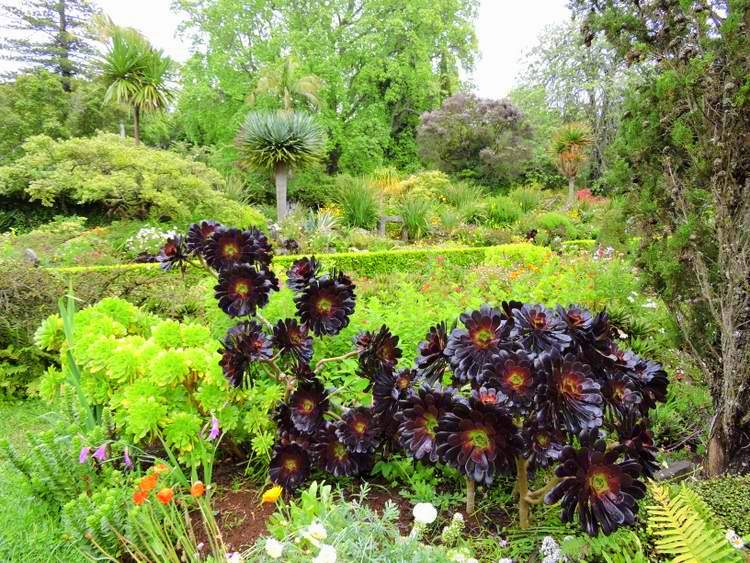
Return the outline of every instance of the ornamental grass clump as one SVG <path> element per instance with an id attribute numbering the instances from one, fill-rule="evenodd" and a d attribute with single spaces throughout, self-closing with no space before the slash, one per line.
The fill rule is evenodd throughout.
<path id="1" fill-rule="evenodd" d="M 400 450 L 421 463 L 451 465 L 467 478 L 467 513 L 473 513 L 476 484 L 491 487 L 500 474 L 515 474 L 521 528 L 529 528 L 531 505 L 561 502 L 563 522 L 576 520 L 588 534 L 609 534 L 622 525 L 632 525 L 645 487 L 641 478 L 652 476 L 657 467 L 648 416 L 655 404 L 666 400 L 668 379 L 660 365 L 617 347 L 606 311 L 594 314 L 576 305 L 553 308 L 513 301 L 485 305 L 461 315 L 457 321 L 436 323 L 418 346 L 414 367 L 400 366 L 399 338 L 385 326 L 355 334 L 349 353 L 311 363 L 316 340 L 339 334 L 349 324 L 356 305 L 355 285 L 343 271 L 326 271 L 314 257 L 295 260 L 286 274 L 286 286 L 293 292 L 297 318 L 282 319 L 273 324 L 260 314 L 274 292 L 282 288 L 270 267 L 273 248 L 259 231 L 242 231 L 204 222 L 190 227 L 191 233 L 203 232 L 203 225 L 212 225 L 211 231 L 185 251 L 184 264 L 202 265 L 217 274 L 216 298 L 221 309 L 239 322 L 223 338 L 221 368 L 232 386 L 249 387 L 264 372 L 283 386 L 284 394 L 274 413 L 278 431 L 269 469 L 271 481 L 289 493 L 301 486 L 315 470 L 348 477 L 368 474 L 377 458 Z M 347 404 L 338 390 L 326 387 L 328 369 L 334 362 L 356 358 L 362 385 L 372 393 L 372 404 Z M 529 490 L 529 471 L 554 466 L 551 480 L 538 490 Z"/>

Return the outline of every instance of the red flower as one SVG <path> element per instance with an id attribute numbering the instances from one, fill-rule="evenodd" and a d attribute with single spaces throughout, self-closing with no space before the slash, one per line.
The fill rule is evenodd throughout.
<path id="1" fill-rule="evenodd" d="M 172 488 L 165 487 L 161 489 L 156 496 L 161 503 L 165 505 L 169 503 L 173 499 L 174 495 Z"/>
<path id="2" fill-rule="evenodd" d="M 145 503 L 148 497 L 148 492 L 141 490 L 143 489 L 139 489 L 133 492 L 132 498 L 135 505 L 139 506 Z"/>
<path id="3" fill-rule="evenodd" d="M 155 472 L 142 478 L 139 483 L 139 488 L 142 492 L 147 493 L 153 489 L 154 489 L 157 483 L 158 476 Z"/>

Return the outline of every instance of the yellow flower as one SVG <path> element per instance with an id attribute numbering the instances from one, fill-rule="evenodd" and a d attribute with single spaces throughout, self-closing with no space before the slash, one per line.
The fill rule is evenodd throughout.
<path id="1" fill-rule="evenodd" d="M 262 498 L 262 503 L 275 503 L 281 495 L 283 491 L 283 487 L 276 485 L 263 493 Z"/>

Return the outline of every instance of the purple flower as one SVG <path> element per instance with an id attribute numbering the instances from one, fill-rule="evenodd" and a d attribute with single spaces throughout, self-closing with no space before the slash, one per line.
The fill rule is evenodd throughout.
<path id="1" fill-rule="evenodd" d="M 86 463 L 87 460 L 90 452 L 91 448 L 87 446 L 81 448 L 79 455 L 79 463 L 81 464 Z"/>
<path id="2" fill-rule="evenodd" d="M 220 432 L 219 420 L 214 416 L 212 414 L 211 423 L 211 428 L 208 437 L 209 440 L 215 440 L 219 436 Z"/>
<path id="3" fill-rule="evenodd" d="M 127 469 L 132 470 L 134 465 L 129 455 L 128 448 L 126 447 L 124 451 L 124 464 Z"/>
<path id="4" fill-rule="evenodd" d="M 106 452 L 107 444 L 105 443 L 103 444 L 97 448 L 92 457 L 100 462 L 103 462 L 106 458 Z"/>

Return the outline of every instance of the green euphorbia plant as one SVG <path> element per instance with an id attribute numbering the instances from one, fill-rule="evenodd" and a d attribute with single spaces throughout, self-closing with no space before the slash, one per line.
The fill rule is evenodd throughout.
<path id="1" fill-rule="evenodd" d="M 348 325 L 355 306 L 355 285 L 343 272 L 325 272 L 316 258 L 300 258 L 286 273 L 286 285 L 294 292 L 297 317 L 269 323 L 260 312 L 281 284 L 271 269 L 272 249 L 268 239 L 257 229 L 239 230 L 206 221 L 191 226 L 186 237 L 170 238 L 158 259 L 166 269 L 191 263 L 202 265 L 217 274 L 215 293 L 220 309 L 240 321 L 223 338 L 221 366 L 227 379 L 235 386 L 253 385 L 251 364 L 260 364 L 287 389 L 276 411 L 277 439 L 269 470 L 271 480 L 291 492 L 306 481 L 314 467 L 338 477 L 368 474 L 377 453 L 401 449 L 418 461 L 452 465 L 467 478 L 467 512 L 473 512 L 475 484 L 490 486 L 498 473 L 516 472 L 520 526 L 528 527 L 531 504 L 561 502 L 563 521 L 570 521 L 576 512 L 582 528 L 591 535 L 634 523 L 637 503 L 646 489 L 640 477 L 651 476 L 657 467 L 648 420 L 649 410 L 666 398 L 668 378 L 659 364 L 620 350 L 613 340 L 606 312 L 593 315 L 579 306 L 548 308 L 511 301 L 462 314 L 452 330 L 446 322 L 433 326 L 420 346 L 414 367 L 399 369 L 399 339 L 386 327 L 357 334 L 350 353 L 312 363 L 314 339 L 335 335 Z M 372 406 L 342 405 L 322 381 L 330 362 L 358 357 L 359 374 L 371 383 Z M 528 490 L 528 471 L 556 464 L 553 479 L 539 490 Z"/>

